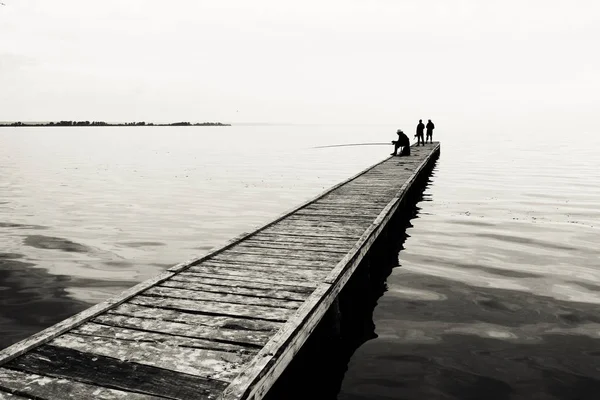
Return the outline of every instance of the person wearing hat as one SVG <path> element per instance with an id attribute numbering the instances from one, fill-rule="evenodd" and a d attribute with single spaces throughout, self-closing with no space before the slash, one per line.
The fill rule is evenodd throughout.
<path id="1" fill-rule="evenodd" d="M 395 145 L 394 152 L 390 155 L 394 156 L 398 155 L 397 152 L 399 147 L 402 147 L 401 153 L 399 155 L 402 156 L 409 156 L 410 154 L 410 142 L 408 137 L 403 131 L 399 129 L 397 132 L 398 136 L 398 140 L 395 140 L 391 143 Z"/>

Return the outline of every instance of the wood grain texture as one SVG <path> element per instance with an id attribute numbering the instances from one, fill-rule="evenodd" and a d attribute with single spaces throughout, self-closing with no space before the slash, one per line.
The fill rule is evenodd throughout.
<path id="1" fill-rule="evenodd" d="M 232 294 L 282 300 L 289 300 L 301 302 L 305 300 L 309 295 L 305 292 L 299 292 L 286 290 L 280 287 L 276 288 L 266 285 L 262 288 L 252 287 L 253 288 L 228 285 L 222 285 L 223 281 L 219 280 L 215 283 L 208 283 L 199 279 L 190 279 L 183 281 L 172 279 L 163 283 L 158 287 L 168 287 L 173 288 L 216 293 Z"/>
<path id="2" fill-rule="evenodd" d="M 106 313 L 105 315 L 99 316 L 95 320 L 126 327 L 130 325 L 120 325 L 113 320 L 103 319 L 105 316 L 116 315 L 127 317 L 122 320 L 127 322 L 129 318 L 135 318 L 155 320 L 162 322 L 174 322 L 188 325 L 181 328 L 186 332 L 184 336 L 195 337 L 190 329 L 191 327 L 200 326 L 214 327 L 221 329 L 242 329 L 252 331 L 274 331 L 280 328 L 282 324 L 277 322 L 234 317 L 228 316 L 220 316 L 209 314 L 208 315 L 184 312 L 158 308 L 152 306 L 148 307 L 129 303 L 125 303 L 117 308 Z M 137 324 L 137 321 L 131 321 L 127 324 L 132 324 L 140 328 L 144 328 L 144 325 Z M 152 326 L 145 326 L 149 328 Z"/>
<path id="3" fill-rule="evenodd" d="M 224 341 L 220 341 L 196 338 L 190 330 L 178 330 L 171 328 L 168 329 L 143 330 L 136 319 L 129 318 L 119 325 L 119 318 L 126 319 L 122 317 L 99 316 L 98 323 L 88 322 L 71 331 L 71 334 L 86 336 L 95 336 L 110 339 L 116 339 L 128 341 L 154 343 L 180 347 L 232 352 L 237 353 L 253 353 L 257 352 L 256 348 L 246 345 L 230 343 Z M 131 327 L 133 329 L 123 328 L 122 325 Z M 205 336 L 212 336 L 209 328 L 209 333 Z M 213 328 L 213 332 L 218 331 Z"/>
<path id="4" fill-rule="evenodd" d="M 247 287 L 253 287 L 253 285 L 270 285 L 284 287 L 288 290 L 299 290 L 304 289 L 308 291 L 314 290 L 317 286 L 317 282 L 301 280 L 284 280 L 277 276 L 257 276 L 250 271 L 238 270 L 229 270 L 221 268 L 205 269 L 207 268 L 200 268 L 193 271 L 187 271 L 179 276 L 192 276 L 200 278 L 217 278 L 222 280 L 223 284 L 234 282 L 239 282 L 239 285 L 247 285 Z"/>
<path id="5" fill-rule="evenodd" d="M 237 324 L 234 322 L 226 323 L 221 326 L 192 325 L 179 322 L 158 320 L 110 314 L 97 317 L 94 321 L 100 324 L 116 327 L 141 330 L 146 332 L 200 339 L 231 344 L 237 344 L 237 347 L 245 347 L 249 349 L 263 345 L 269 338 L 273 331 L 261 330 L 254 330 L 246 329 L 243 324 Z M 216 345 L 213 346 L 213 350 L 231 351 L 229 347 L 224 348 Z M 183 342 L 172 340 L 164 342 L 168 345 L 176 345 Z M 185 347 L 193 347 L 194 341 L 190 340 L 190 346 Z"/>
<path id="6" fill-rule="evenodd" d="M 222 351 L 180 347 L 166 343 L 139 342 L 95 336 L 85 336 L 66 333 L 47 343 L 53 346 L 78 351 L 85 354 L 111 357 L 123 362 L 140 364 L 200 377 L 217 379 L 226 381 L 235 376 L 246 361 L 250 359 L 251 355 L 241 354 Z"/>
<path id="7" fill-rule="evenodd" d="M 32 400 L 32 397 L 26 397 L 11 393 L 6 392 L 0 389 L 0 400 Z"/>
<path id="8" fill-rule="evenodd" d="M 250 281 L 243 278 L 239 279 L 236 277 L 221 275 L 209 275 L 200 272 L 196 273 L 183 273 L 168 281 L 171 283 L 176 282 L 186 282 L 211 285 L 216 291 L 220 286 L 231 287 L 233 291 L 237 288 L 241 290 L 246 289 L 262 289 L 272 291 L 285 296 L 285 292 L 294 292 L 307 297 L 314 289 L 317 285 L 313 283 L 307 283 L 306 286 L 299 286 L 289 285 L 273 280 L 260 280 L 254 279 Z"/>
<path id="9" fill-rule="evenodd" d="M 129 362 L 124 362 L 114 358 L 82 352 L 75 350 L 47 345 L 43 345 L 6 364 L 6 369 L 14 370 L 102 387 L 177 400 L 198 399 L 214 399 L 216 394 L 221 393 L 226 386 L 227 382 L 190 375 L 151 366 Z"/>
<path id="10" fill-rule="evenodd" d="M 207 292 L 196 290 L 192 290 L 181 288 L 176 288 L 161 286 L 156 286 L 143 292 L 145 296 L 165 297 L 185 299 L 198 301 L 203 300 L 214 302 L 222 302 L 247 305 L 255 305 L 282 308 L 296 309 L 300 307 L 301 302 L 292 300 L 265 298 L 255 295 L 245 295 L 216 292 Z"/>
<path id="11" fill-rule="evenodd" d="M 242 317 L 282 322 L 287 320 L 294 312 L 294 309 L 267 307 L 262 306 L 212 302 L 207 302 L 167 298 L 159 298 L 139 295 L 129 301 L 132 303 L 145 306 L 199 313 L 226 316 Z"/>
<path id="12" fill-rule="evenodd" d="M 307 240 L 299 242 L 279 240 L 280 241 L 271 241 L 256 239 L 249 239 L 243 243 L 245 243 L 244 247 L 249 247 L 262 251 L 262 249 L 271 249 L 288 250 L 304 252 L 309 251 L 319 253 L 321 252 L 326 253 L 346 254 L 346 248 L 350 247 L 354 242 L 342 242 L 338 241 L 333 243 L 320 243 L 316 241 L 312 243 Z"/>
<path id="13" fill-rule="evenodd" d="M 165 398 L 144 394 L 119 390 L 87 384 L 71 380 L 52 377 L 28 373 L 20 371 L 7 369 L 0 369 L 0 389 L 19 394 L 25 397 L 0 391 L 0 399 L 14 400 L 25 399 L 63 400 L 84 399 L 120 400 L 124 399 L 139 400 L 159 400 Z"/>
<path id="14" fill-rule="evenodd" d="M 241 264 L 223 263 L 218 265 L 215 263 L 213 264 L 201 265 L 187 271 L 188 273 L 217 274 L 249 278 L 247 280 L 262 279 L 278 280 L 291 286 L 296 286 L 303 282 L 307 282 L 313 285 L 325 277 L 330 270 L 321 271 L 318 269 L 299 268 L 279 270 L 269 267 L 265 269 L 258 266 L 255 268 L 251 268 L 247 265 Z"/>

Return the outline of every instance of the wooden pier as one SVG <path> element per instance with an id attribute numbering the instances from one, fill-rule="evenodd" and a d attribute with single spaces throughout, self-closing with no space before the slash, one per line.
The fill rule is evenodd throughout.
<path id="1" fill-rule="evenodd" d="M 390 157 L 250 233 L 246 233 L 204 256 L 179 264 L 109 300 L 80 313 L 0 352 L 0 399 L 260 399 L 266 394 L 326 313 L 371 246 L 402 204 L 409 189 L 437 158 L 441 147 L 436 143 L 411 148 L 411 157 Z"/>

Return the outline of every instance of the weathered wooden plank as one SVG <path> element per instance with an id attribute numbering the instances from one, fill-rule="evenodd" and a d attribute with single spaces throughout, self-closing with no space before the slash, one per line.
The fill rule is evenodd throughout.
<path id="1" fill-rule="evenodd" d="M 23 397 L 18 395 L 0 391 L 0 400 L 32 400 L 32 398 L 30 397 Z"/>
<path id="2" fill-rule="evenodd" d="M 200 302 L 180 299 L 158 298 L 139 295 L 129 301 L 133 304 L 177 310 L 225 316 L 226 315 L 230 316 L 260 319 L 272 321 L 283 322 L 287 320 L 295 311 L 290 309 L 226 303 Z"/>
<path id="3" fill-rule="evenodd" d="M 273 230 L 282 228 L 291 229 L 306 229 L 321 230 L 337 232 L 347 232 L 360 231 L 365 229 L 364 227 L 369 225 L 371 222 L 359 221 L 357 220 L 352 223 L 337 221 L 304 220 L 290 217 L 283 220 L 277 224 L 271 227 Z"/>
<path id="4" fill-rule="evenodd" d="M 105 315 L 97 317 L 99 322 L 110 323 L 126 327 L 130 325 L 119 324 L 116 320 L 103 319 L 103 316 L 118 315 L 137 318 L 156 319 L 162 322 L 172 322 L 186 324 L 192 327 L 201 326 L 215 327 L 225 329 L 231 329 L 257 331 L 265 331 L 270 332 L 278 330 L 283 325 L 279 322 L 241 318 L 226 316 L 208 315 L 189 313 L 159 308 L 142 306 L 134 304 L 126 303 L 114 309 L 109 311 Z M 195 337 L 193 332 L 189 331 L 189 327 L 181 327 L 186 329 L 185 336 Z M 147 330 L 151 330 L 152 326 L 147 326 Z M 174 330 L 171 334 L 178 334 Z M 145 325 L 136 325 L 139 327 Z"/>
<path id="5" fill-rule="evenodd" d="M 307 296 L 313 291 L 316 284 L 308 283 L 307 286 L 292 286 L 279 283 L 273 280 L 268 280 L 264 282 L 241 280 L 221 275 L 216 276 L 199 273 L 191 274 L 184 273 L 171 279 L 167 282 L 189 282 L 193 284 L 206 284 L 216 288 L 219 286 L 224 286 L 226 291 L 227 287 L 241 290 L 248 289 L 261 289 L 269 291 L 273 291 L 285 297 L 287 292 L 297 293 L 300 296 Z"/>
<path id="6" fill-rule="evenodd" d="M 368 201 L 362 200 L 353 201 L 352 199 L 344 198 L 332 198 L 330 199 L 324 199 L 315 204 L 320 207 L 327 208 L 335 208 L 342 209 L 346 208 L 353 209 L 361 208 L 370 209 L 383 209 L 387 203 L 383 202 L 376 201 L 372 199 Z"/>
<path id="7" fill-rule="evenodd" d="M 334 263 L 333 259 L 338 259 L 340 255 L 332 253 L 328 254 L 322 254 L 314 253 L 309 257 L 308 255 L 304 258 L 299 257 L 293 258 L 282 255 L 278 256 L 278 253 L 286 253 L 284 249 L 261 253 L 260 250 L 251 252 L 251 251 L 246 252 L 230 251 L 222 254 L 202 264 L 214 262 L 229 263 L 235 263 L 245 265 L 249 265 L 266 266 L 275 265 L 300 268 L 329 268 Z"/>
<path id="8" fill-rule="evenodd" d="M 235 399 L 262 398 L 285 367 L 291 360 L 322 317 L 364 256 L 389 219 L 392 217 L 394 209 L 402 200 L 412 182 L 429 162 L 431 154 L 422 161 L 410 180 L 405 183 L 395 198 L 388 204 L 383 212 L 361 237 L 351 252 L 335 267 L 336 273 L 332 273 L 326 283 L 319 286 L 311 296 L 286 324 L 277 333 L 224 392 L 220 399 Z"/>
<path id="9" fill-rule="evenodd" d="M 32 398 L 30 397 L 24 397 L 14 394 L 5 392 L 0 390 L 0 400 L 32 400 Z"/>
<path id="10" fill-rule="evenodd" d="M 237 246 L 217 256 L 209 261 L 220 260 L 233 260 L 245 262 L 267 264 L 275 263 L 274 264 L 294 266 L 313 266 L 318 265 L 329 266 L 342 257 L 339 253 L 335 253 L 324 251 L 313 251 L 259 248 L 249 246 Z"/>
<path id="11" fill-rule="evenodd" d="M 236 258 L 233 256 L 251 256 L 254 254 L 236 253 L 231 253 L 228 259 L 217 258 L 206 261 L 191 269 L 190 272 L 196 272 L 199 267 L 228 268 L 232 268 L 247 271 L 251 270 L 272 272 L 282 274 L 283 278 L 290 277 L 289 273 L 296 273 L 300 275 L 301 279 L 306 279 L 305 273 L 329 271 L 334 263 L 315 260 L 309 262 L 295 263 L 294 260 L 289 260 L 285 258 L 270 257 L 259 260 L 246 258 Z"/>
<path id="12" fill-rule="evenodd" d="M 105 323 L 88 322 L 69 332 L 70 334 L 93 336 L 139 342 L 159 343 L 169 346 L 183 347 L 232 352 L 249 353 L 253 353 L 259 351 L 252 347 L 220 341 L 201 339 L 191 336 L 188 331 L 183 330 L 166 332 L 162 331 L 151 331 L 143 330 L 139 325 L 135 325 L 131 320 L 127 325 L 133 329 L 130 329 L 114 324 L 116 319 L 125 317 L 111 317 L 109 313 L 98 317 L 94 321 Z M 211 329 L 215 332 L 215 327 Z M 165 325 L 164 321 L 161 325 Z"/>
<path id="13" fill-rule="evenodd" d="M 300 349 L 335 297 L 333 289 L 330 284 L 321 284 L 291 319 L 287 322 L 246 366 L 242 372 L 234 379 L 219 398 L 224 399 L 247 399 L 254 398 L 259 399 L 263 397 L 278 377 Z"/>
<path id="14" fill-rule="evenodd" d="M 392 195 L 396 192 L 395 188 L 378 189 L 374 188 L 364 187 L 355 187 L 350 185 L 339 189 L 330 196 L 334 197 L 338 196 L 341 197 L 345 197 L 358 198 L 363 197 L 371 199 L 374 197 L 381 199 L 385 199 L 394 196 Z"/>
<path id="15" fill-rule="evenodd" d="M 228 383 L 214 379 L 209 379 L 136 363 L 120 361 L 114 358 L 80 352 L 75 350 L 47 345 L 43 345 L 17 358 L 6 364 L 5 368 L 62 379 L 72 380 L 103 387 L 177 400 L 192 399 L 214 399 L 216 394 L 221 393 Z M 86 399 L 91 397 L 82 397 Z"/>
<path id="16" fill-rule="evenodd" d="M 0 400 L 31 400 L 34 398 L 30 397 L 26 397 L 18 395 L 13 393 L 9 393 L 5 391 L 0 388 Z"/>
<path id="17" fill-rule="evenodd" d="M 321 281 L 327 277 L 332 268 L 331 266 L 324 268 L 318 268 L 290 266 L 286 266 L 275 264 L 261 265 L 257 265 L 228 262 L 221 262 L 214 261 L 196 267 L 188 272 L 191 274 L 213 272 L 221 272 L 236 273 L 276 278 L 283 280 L 289 284 L 303 281 L 316 283 Z"/>
<path id="18" fill-rule="evenodd" d="M 82 324 L 99 314 L 124 302 L 138 293 L 148 288 L 173 276 L 173 273 L 167 271 L 145 281 L 123 292 L 119 295 L 113 298 L 109 299 L 90 308 L 42 331 L 1 351 L 0 352 L 0 366 L 12 359 L 40 345 L 49 341 L 72 328 Z"/>
<path id="19" fill-rule="evenodd" d="M 6 390 L 26 397 L 8 393 L 0 392 L 0 399 L 14 400 L 25 399 L 62 400 L 85 399 L 120 400 L 125 398 L 133 400 L 159 400 L 165 398 L 149 395 L 107 388 L 66 379 L 62 379 L 14 370 L 6 369 L 0 369 L 0 389 Z"/>
<path id="20" fill-rule="evenodd" d="M 311 281 L 293 279 L 291 280 L 284 280 L 277 276 L 257 276 L 250 271 L 243 271 L 245 270 L 215 268 L 201 269 L 199 268 L 193 271 L 186 271 L 185 274 L 181 274 L 181 276 L 190 276 L 206 278 L 217 278 L 222 279 L 224 284 L 229 280 L 238 282 L 249 285 L 256 284 L 271 284 L 275 286 L 284 286 L 290 290 L 295 290 L 301 288 L 311 291 L 317 286 L 317 282 Z"/>
<path id="21" fill-rule="evenodd" d="M 256 281 L 256 278 L 261 278 L 279 280 L 283 283 L 293 286 L 298 286 L 299 282 L 309 282 L 313 285 L 326 277 L 331 269 L 323 269 L 293 268 L 277 268 L 273 266 L 266 267 L 245 265 L 236 265 L 232 263 L 225 263 L 219 264 L 215 261 L 211 261 L 191 268 L 186 272 L 192 274 L 198 273 L 205 274 L 218 274 L 242 277 L 246 277 L 250 280 Z"/>
<path id="22" fill-rule="evenodd" d="M 324 214 L 322 215 L 298 214 L 285 219 L 288 221 L 294 221 L 303 222 L 308 224 L 312 224 L 316 222 L 320 224 L 329 223 L 346 224 L 350 222 L 358 226 L 368 225 L 376 216 L 364 215 L 360 214 L 350 215 L 335 215 L 331 214 L 327 215 Z"/>
<path id="23" fill-rule="evenodd" d="M 52 340 L 49 344 L 55 347 L 60 347 L 79 351 L 83 353 L 111 357 L 124 362 L 132 362 L 201 377 L 227 381 L 234 377 L 240 370 L 244 363 L 250 359 L 252 355 L 220 351 L 180 347 L 159 343 L 152 343 L 127 341 L 94 336 L 83 336 L 67 333 Z"/>
<path id="24" fill-rule="evenodd" d="M 249 296 L 286 300 L 292 300 L 302 302 L 308 297 L 308 293 L 305 292 L 301 293 L 272 287 L 264 288 L 256 288 L 238 287 L 229 285 L 211 284 L 205 281 L 198 279 L 192 281 L 188 280 L 180 280 L 170 279 L 159 286 L 174 288 L 208 292 L 223 293 L 228 293 Z M 218 279 L 216 283 L 221 283 Z"/>
<path id="25" fill-rule="evenodd" d="M 335 238 L 358 238 L 364 232 L 364 228 L 339 228 L 315 227 L 304 226 L 300 225 L 294 226 L 276 225 L 265 230 L 265 234 L 273 234 L 283 236 L 283 235 L 300 236 Z"/>
<path id="26" fill-rule="evenodd" d="M 330 253 L 346 254 L 346 249 L 351 247 L 352 243 L 338 243 L 329 245 L 325 244 L 310 245 L 305 242 L 274 241 L 256 240 L 250 240 L 245 241 L 245 247 L 252 247 L 258 249 L 274 249 L 287 250 L 308 251 Z"/>
<path id="27" fill-rule="evenodd" d="M 197 301 L 202 300 L 206 301 L 256 305 L 283 308 L 296 309 L 300 307 L 301 301 L 268 298 L 264 298 L 254 295 L 243 295 L 218 292 L 208 292 L 197 290 L 190 290 L 182 288 L 177 288 L 161 286 L 155 286 L 142 293 L 147 296 L 167 297 L 187 299 Z"/>
<path id="28" fill-rule="evenodd" d="M 227 252 L 248 253 L 271 254 L 287 258 L 300 258 L 309 257 L 314 254 L 327 256 L 330 257 L 339 257 L 339 253 L 345 254 L 345 251 L 339 249 L 340 246 L 319 247 L 297 246 L 291 250 L 287 247 L 269 247 L 270 244 L 258 241 L 251 241 L 249 240 L 232 248 Z M 276 245 L 273 242 L 271 245 Z"/>
<path id="29" fill-rule="evenodd" d="M 155 333 L 161 333 L 167 335 L 215 341 L 231 344 L 236 344 L 249 350 L 262 346 L 273 334 L 275 330 L 249 330 L 244 327 L 248 324 L 238 324 L 233 320 L 220 326 L 194 325 L 187 323 L 146 318 L 132 317 L 108 313 L 93 320 L 99 324 L 115 327 L 130 329 L 137 329 L 143 331 Z M 174 337 L 172 343 L 178 343 Z M 253 351 L 242 351 L 242 353 L 248 353 Z M 230 351 L 229 347 L 222 351 Z M 194 342 L 190 339 L 190 343 Z"/>
<path id="30" fill-rule="evenodd" d="M 347 237 L 326 237 L 320 236 L 300 235 L 278 234 L 274 234 L 266 232 L 262 232 L 251 237 L 248 241 L 278 243 L 298 243 L 307 244 L 311 246 L 336 246 L 341 245 L 345 246 L 349 245 L 351 246 L 355 243 L 359 236 Z"/>
<path id="31" fill-rule="evenodd" d="M 388 204 L 374 222 L 357 242 L 352 250 L 339 262 L 326 280 L 327 283 L 333 284 L 343 287 L 353 272 L 364 255 L 395 213 L 409 189 L 414 183 L 422 171 L 426 166 L 434 153 L 430 153 L 411 174 L 410 178 L 406 180 L 397 194 Z"/>
<path id="32" fill-rule="evenodd" d="M 361 208 L 335 208 L 323 206 L 321 207 L 308 208 L 300 210 L 294 214 L 295 217 L 300 216 L 307 216 L 325 218 L 329 217 L 342 218 L 353 218 L 357 217 L 361 218 L 375 218 L 380 213 L 382 208 L 371 208 L 367 209 Z"/>

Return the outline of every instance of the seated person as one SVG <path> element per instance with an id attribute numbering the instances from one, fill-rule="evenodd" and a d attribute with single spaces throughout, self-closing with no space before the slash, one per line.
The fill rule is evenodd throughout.
<path id="1" fill-rule="evenodd" d="M 409 156 L 410 154 L 410 144 L 409 139 L 406 135 L 402 130 L 398 130 L 397 132 L 398 136 L 398 140 L 396 141 L 391 141 L 393 142 L 391 143 L 395 145 L 394 152 L 390 154 L 396 156 L 399 147 L 403 147 L 401 151 L 400 156 Z"/>

